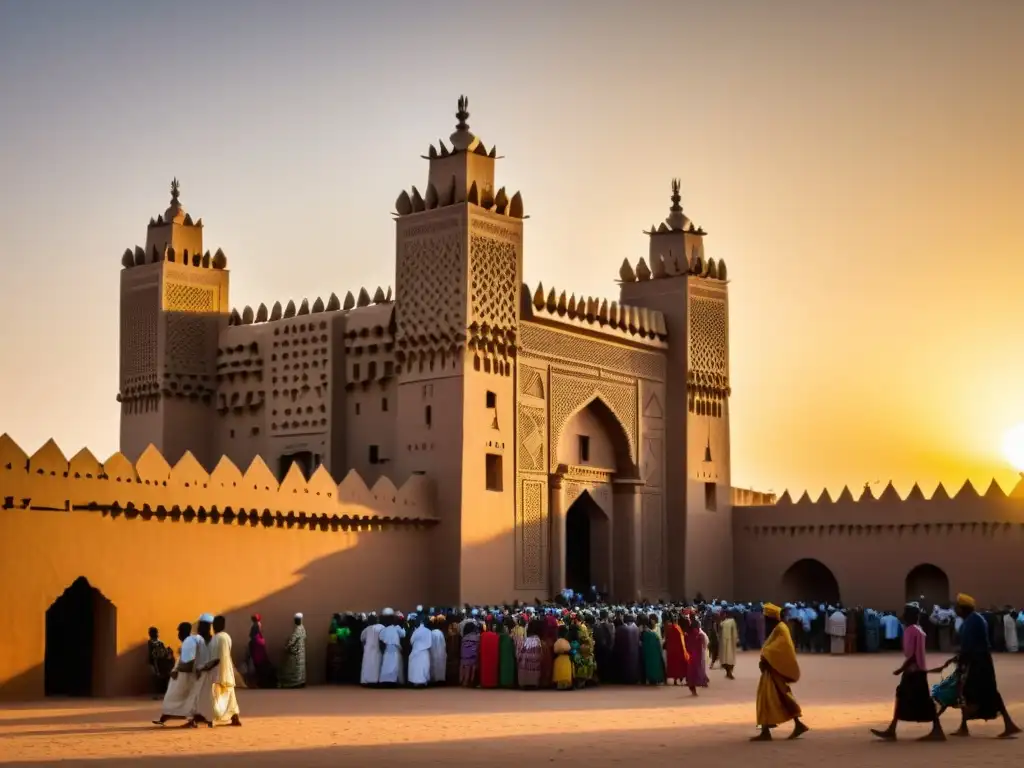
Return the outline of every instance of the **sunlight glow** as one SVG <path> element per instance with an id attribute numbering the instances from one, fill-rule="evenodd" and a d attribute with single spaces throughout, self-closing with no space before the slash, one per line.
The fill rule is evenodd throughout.
<path id="1" fill-rule="evenodd" d="M 1003 439 L 1003 452 L 1005 457 L 1017 471 L 1024 472 L 1024 422 L 1015 426 L 1006 432 Z"/>

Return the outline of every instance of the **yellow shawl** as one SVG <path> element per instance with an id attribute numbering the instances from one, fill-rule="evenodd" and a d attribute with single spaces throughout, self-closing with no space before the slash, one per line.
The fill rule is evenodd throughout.
<path id="1" fill-rule="evenodd" d="M 771 667 L 776 673 L 789 683 L 799 682 L 800 672 L 795 649 L 788 626 L 780 621 L 772 631 L 761 650 L 761 656 Z"/>

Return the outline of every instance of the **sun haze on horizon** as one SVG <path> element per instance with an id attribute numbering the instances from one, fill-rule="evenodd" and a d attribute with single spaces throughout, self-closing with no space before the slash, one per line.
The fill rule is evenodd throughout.
<path id="1" fill-rule="evenodd" d="M 680 176 L 686 214 L 708 231 L 707 254 L 729 262 L 733 484 L 780 492 L 894 482 L 899 487 L 1016 481 L 1002 434 L 1024 419 L 1024 363 L 1014 322 L 1024 287 L 1024 230 L 1019 226 L 1024 170 L 1024 86 L 1024 3 L 934 1 L 925 15 L 914 4 L 809 2 L 704 4 L 653 2 L 634 8 L 608 2 L 521 2 L 516 13 L 457 2 L 376 6 L 281 6 L 266 2 L 176 3 L 175 15 L 195 23 L 181 36 L 160 9 L 114 0 L 84 4 L 56 2 L 4 5 L 0 18 L 0 88 L 9 107 L 0 126 L 0 248 L 6 273 L 0 289 L 6 374 L 0 382 L 0 428 L 30 452 L 53 436 L 68 456 L 85 445 L 102 458 L 118 448 L 118 277 L 122 252 L 144 239 L 146 222 L 167 205 L 167 183 L 176 175 L 187 210 L 204 219 L 209 247 L 223 247 L 232 268 L 231 304 L 239 307 L 393 285 L 394 225 L 388 215 L 398 192 L 425 179 L 424 149 L 452 129 L 457 94 L 470 96 L 473 132 L 499 149 L 501 183 L 522 191 L 529 209 L 524 250 L 526 282 L 614 299 L 618 265 L 647 253 L 641 230 L 668 213 L 670 178 Z"/>

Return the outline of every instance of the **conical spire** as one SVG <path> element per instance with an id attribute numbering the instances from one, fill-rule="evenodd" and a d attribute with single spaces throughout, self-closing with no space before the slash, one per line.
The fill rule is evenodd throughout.
<path id="1" fill-rule="evenodd" d="M 463 94 L 458 101 L 458 110 L 455 115 L 458 121 L 455 132 L 450 135 L 450 139 L 453 145 L 456 150 L 464 151 L 469 150 L 472 146 L 476 137 L 470 132 L 467 120 L 469 116 L 468 107 L 468 99 Z"/>

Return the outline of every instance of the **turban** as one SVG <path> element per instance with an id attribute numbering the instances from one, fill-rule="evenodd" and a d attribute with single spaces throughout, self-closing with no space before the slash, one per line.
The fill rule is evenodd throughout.
<path id="1" fill-rule="evenodd" d="M 766 603 L 763 607 L 763 613 L 767 618 L 780 619 L 781 617 L 781 609 L 777 606 L 771 603 Z"/>
<path id="2" fill-rule="evenodd" d="M 394 615 L 394 611 L 390 607 L 383 609 L 382 614 L 384 616 L 392 616 Z"/>
<path id="3" fill-rule="evenodd" d="M 204 623 L 212 623 L 214 618 L 212 614 L 208 613 L 203 613 L 199 618 L 199 622 Z"/>
<path id="4" fill-rule="evenodd" d="M 973 609 L 976 605 L 975 599 L 969 595 L 960 592 L 957 596 L 957 604 L 962 607 L 965 607 Z"/>
<path id="5" fill-rule="evenodd" d="M 297 612 L 294 616 L 294 618 L 298 620 L 302 620 L 303 619 L 303 615 L 301 612 Z"/>

